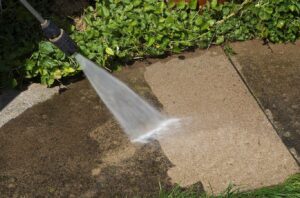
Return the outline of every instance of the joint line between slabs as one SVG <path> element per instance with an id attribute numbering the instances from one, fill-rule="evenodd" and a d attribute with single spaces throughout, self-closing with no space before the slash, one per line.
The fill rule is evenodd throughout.
<path id="1" fill-rule="evenodd" d="M 276 127 L 272 122 L 265 112 L 263 106 L 250 87 L 247 83 L 245 78 L 244 78 L 242 74 L 236 66 L 231 58 L 231 56 L 227 53 L 226 52 L 222 46 L 222 49 L 224 53 L 230 62 L 232 66 L 242 81 L 243 83 L 246 87 L 249 92 L 255 100 L 258 105 L 260 109 L 263 113 L 272 127 L 276 132 L 281 141 L 285 146 L 290 154 L 294 159 L 297 163 L 299 167 L 300 165 L 300 161 L 297 160 L 296 156 L 293 155 L 290 150 L 286 145 L 280 136 Z"/>

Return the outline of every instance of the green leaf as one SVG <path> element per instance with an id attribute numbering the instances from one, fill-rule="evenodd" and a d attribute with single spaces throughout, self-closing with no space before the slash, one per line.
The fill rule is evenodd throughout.
<path id="1" fill-rule="evenodd" d="M 55 81 L 55 79 L 51 78 L 47 80 L 46 83 L 43 84 L 47 84 L 49 86 L 53 85 Z"/>
<path id="2" fill-rule="evenodd" d="M 291 9 L 289 10 L 293 12 L 297 10 L 297 9 L 296 5 L 289 5 L 288 8 Z"/>
<path id="3" fill-rule="evenodd" d="M 18 83 L 16 79 L 14 78 L 12 79 L 11 79 L 10 83 L 10 87 L 14 88 L 17 87 Z"/>
<path id="4" fill-rule="evenodd" d="M 107 47 L 105 50 L 105 52 L 109 55 L 114 56 L 114 52 L 111 48 Z"/>
<path id="5" fill-rule="evenodd" d="M 90 5 L 87 9 L 89 10 L 87 11 L 93 12 L 94 10 L 95 9 L 91 6 Z"/>
<path id="6" fill-rule="evenodd" d="M 42 75 L 41 78 L 41 83 L 45 85 L 51 85 L 51 83 L 48 83 L 49 77 L 46 75 Z M 54 78 L 52 83 L 53 85 L 54 82 Z"/>
<path id="7" fill-rule="evenodd" d="M 35 68 L 36 62 L 33 60 L 27 60 L 25 64 L 26 71 L 27 70 L 29 71 L 33 70 L 34 66 Z"/>
<path id="8" fill-rule="evenodd" d="M 213 9 L 216 9 L 218 4 L 218 0 L 212 0 L 210 5 L 211 5 L 212 10 Z"/>
<path id="9" fill-rule="evenodd" d="M 49 42 L 41 42 L 39 45 L 39 49 L 41 53 L 48 54 L 52 53 L 53 52 L 54 52 L 53 44 Z"/>
<path id="10" fill-rule="evenodd" d="M 189 4 L 189 8 L 193 10 L 196 10 L 197 9 L 198 1 L 196 0 L 190 0 Z"/>
<path id="11" fill-rule="evenodd" d="M 52 68 L 56 65 L 56 61 L 54 59 L 48 58 L 44 58 L 46 59 L 41 60 L 40 64 L 42 67 L 51 69 Z"/>
<path id="12" fill-rule="evenodd" d="M 146 5 L 145 7 L 144 5 L 144 10 L 145 12 L 154 11 L 155 9 L 155 7 L 151 5 Z"/>
<path id="13" fill-rule="evenodd" d="M 64 67 L 63 72 L 63 73 L 67 74 L 75 72 L 75 69 L 71 67 Z"/>
<path id="14" fill-rule="evenodd" d="M 284 20 L 280 20 L 277 22 L 277 26 L 275 27 L 282 29 L 285 25 L 285 21 Z"/>
<path id="15" fill-rule="evenodd" d="M 220 45 L 220 44 L 224 43 L 225 39 L 225 37 L 223 36 L 218 36 L 216 41 L 216 45 Z"/>
<path id="16" fill-rule="evenodd" d="M 222 10 L 223 14 L 223 17 L 229 15 L 230 13 L 230 8 L 226 7 L 225 6 Z"/>
<path id="17" fill-rule="evenodd" d="M 104 17 L 109 17 L 110 15 L 110 13 L 108 9 L 104 6 L 102 6 L 102 13 Z"/>
<path id="18" fill-rule="evenodd" d="M 201 16 L 199 17 L 195 20 L 195 24 L 198 25 L 198 26 L 203 24 L 203 18 Z"/>
<path id="19" fill-rule="evenodd" d="M 160 6 L 160 12 L 163 13 L 163 12 L 166 7 L 166 5 L 164 1 L 161 1 Z"/>
<path id="20" fill-rule="evenodd" d="M 62 78 L 62 74 L 61 70 L 57 69 L 56 69 L 53 74 L 55 80 L 56 78 L 57 80 Z"/>
<path id="21" fill-rule="evenodd" d="M 206 22 L 210 25 L 208 26 L 213 26 L 214 25 L 216 21 L 213 19 L 209 20 Z"/>
<path id="22" fill-rule="evenodd" d="M 133 3 L 134 8 L 135 7 L 139 6 L 142 2 L 142 0 L 134 0 Z"/>
<path id="23" fill-rule="evenodd" d="M 169 8 L 171 8 L 175 7 L 176 3 L 175 4 L 175 0 L 169 0 L 168 3 Z"/>
<path id="24" fill-rule="evenodd" d="M 85 22 L 89 25 L 92 25 L 92 23 L 91 19 L 86 16 L 87 17 L 84 17 Z"/>
<path id="25" fill-rule="evenodd" d="M 270 14 L 267 12 L 263 10 L 262 9 L 259 13 L 259 16 L 261 20 L 267 20 L 271 19 L 271 14 Z"/>
<path id="26" fill-rule="evenodd" d="M 179 0 L 178 5 L 177 3 L 177 8 L 180 9 L 184 9 L 186 5 L 186 4 L 185 0 Z"/>
<path id="27" fill-rule="evenodd" d="M 155 38 L 154 37 L 150 37 L 150 38 L 147 43 L 147 47 L 149 47 L 153 45 L 155 41 Z"/>

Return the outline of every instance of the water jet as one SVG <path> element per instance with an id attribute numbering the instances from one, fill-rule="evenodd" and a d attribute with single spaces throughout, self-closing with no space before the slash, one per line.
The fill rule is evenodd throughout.
<path id="1" fill-rule="evenodd" d="M 114 116 L 130 139 L 132 142 L 144 142 L 167 128 L 167 126 L 177 121 L 177 119 L 169 119 L 168 116 L 162 114 L 134 92 L 126 85 L 102 68 L 98 66 L 93 62 L 81 55 L 76 44 L 75 43 L 64 30 L 59 28 L 52 22 L 43 18 L 26 0 L 19 0 L 41 24 L 42 29 L 46 38 L 63 51 L 66 55 L 74 57 L 80 65 L 83 71 L 93 87 L 102 100 Z"/>

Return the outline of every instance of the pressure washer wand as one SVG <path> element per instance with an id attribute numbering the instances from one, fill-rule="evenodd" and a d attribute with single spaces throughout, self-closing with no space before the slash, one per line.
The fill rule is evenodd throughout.
<path id="1" fill-rule="evenodd" d="M 57 27 L 54 23 L 49 20 L 45 20 L 26 0 L 20 0 L 20 1 L 36 19 L 40 22 L 43 32 L 47 39 L 57 46 L 60 49 L 66 54 L 68 55 L 72 55 L 78 51 L 78 48 L 76 44 L 64 30 Z"/>

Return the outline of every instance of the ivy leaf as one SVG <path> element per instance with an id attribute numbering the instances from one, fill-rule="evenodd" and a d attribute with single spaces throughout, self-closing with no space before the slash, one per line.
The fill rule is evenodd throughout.
<path id="1" fill-rule="evenodd" d="M 56 79 L 57 80 L 62 78 L 62 74 L 61 70 L 57 69 L 56 69 L 53 74 L 55 80 Z"/>
<path id="2" fill-rule="evenodd" d="M 160 13 L 163 13 L 165 8 L 166 8 L 166 5 L 164 1 L 161 1 L 160 6 Z"/>
<path id="3" fill-rule="evenodd" d="M 142 2 L 141 0 L 134 0 L 133 3 L 134 8 L 135 7 L 139 6 Z"/>
<path id="4" fill-rule="evenodd" d="M 54 52 L 53 44 L 49 42 L 41 42 L 39 46 L 39 48 L 40 52 L 46 54 L 50 54 L 50 53 Z"/>
<path id="5" fill-rule="evenodd" d="M 153 45 L 155 41 L 155 38 L 153 37 L 151 37 L 147 43 L 147 47 L 149 47 Z"/>
<path id="6" fill-rule="evenodd" d="M 63 71 L 63 73 L 67 74 L 75 72 L 75 69 L 71 67 L 65 67 Z"/>
<path id="7" fill-rule="evenodd" d="M 147 5 L 144 7 L 144 11 L 147 12 L 155 10 L 155 7 L 151 5 Z"/>
<path id="8" fill-rule="evenodd" d="M 284 20 L 280 20 L 277 22 L 277 26 L 275 27 L 282 29 L 285 25 L 285 21 Z"/>
<path id="9" fill-rule="evenodd" d="M 203 24 L 203 18 L 202 17 L 198 17 L 195 21 L 196 25 L 198 26 Z"/>
<path id="10" fill-rule="evenodd" d="M 189 8 L 193 10 L 196 10 L 197 8 L 198 1 L 196 0 L 190 0 L 189 4 Z"/>
<path id="11" fill-rule="evenodd" d="M 95 9 L 91 6 L 90 5 L 87 9 L 88 11 L 93 12 L 94 10 Z"/>
<path id="12" fill-rule="evenodd" d="M 259 13 L 259 18 L 262 20 L 269 20 L 271 18 L 271 14 L 270 14 L 263 10 L 262 9 Z"/>
<path id="13" fill-rule="evenodd" d="M 51 78 L 49 79 L 45 79 L 46 81 L 47 82 L 43 84 L 48 84 L 46 85 L 51 86 L 53 83 L 54 85 L 55 79 Z"/>
<path id="14" fill-rule="evenodd" d="M 216 41 L 216 45 L 220 45 L 220 44 L 224 43 L 225 39 L 225 37 L 223 36 L 218 36 Z"/>
<path id="15" fill-rule="evenodd" d="M 218 4 L 218 0 L 212 0 L 211 3 L 211 8 L 215 10 L 216 9 Z"/>
<path id="16" fill-rule="evenodd" d="M 10 80 L 10 87 L 13 88 L 17 87 L 18 83 L 16 79 L 14 78 Z"/>
<path id="17" fill-rule="evenodd" d="M 105 52 L 109 55 L 114 56 L 114 52 L 111 48 L 107 47 L 105 50 Z"/>
<path id="18" fill-rule="evenodd" d="M 33 70 L 34 66 L 35 68 L 36 62 L 33 60 L 30 59 L 26 61 L 25 66 L 26 70 L 29 71 Z"/>
<path id="19" fill-rule="evenodd" d="M 110 13 L 108 9 L 107 10 L 106 6 L 102 6 L 102 12 L 104 17 L 109 17 Z"/>
<path id="20" fill-rule="evenodd" d="M 45 68 L 49 68 L 49 69 L 53 68 L 56 64 L 56 61 L 54 59 L 48 58 L 46 58 L 41 61 L 41 65 Z"/>
<path id="21" fill-rule="evenodd" d="M 175 4 L 175 0 L 169 0 L 168 3 L 169 8 L 171 8 L 175 7 L 176 3 Z"/>
<path id="22" fill-rule="evenodd" d="M 180 9 L 184 9 L 186 5 L 185 0 L 180 0 L 177 5 L 177 8 Z"/>

